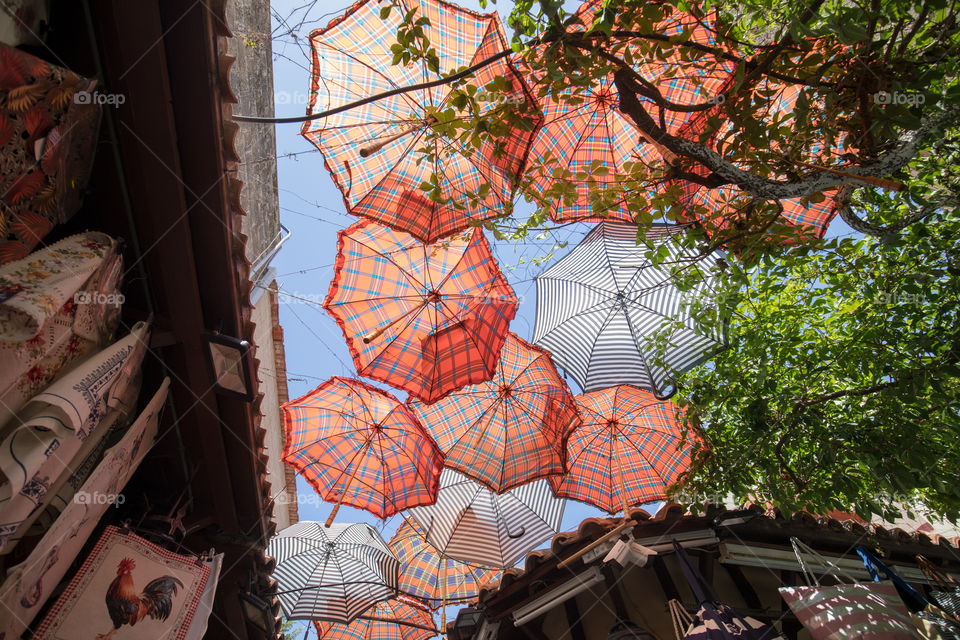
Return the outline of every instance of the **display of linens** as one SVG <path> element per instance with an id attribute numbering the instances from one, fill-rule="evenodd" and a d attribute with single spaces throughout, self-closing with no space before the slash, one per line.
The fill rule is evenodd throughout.
<path id="1" fill-rule="evenodd" d="M 93 429 L 101 423 L 108 410 L 108 395 L 115 384 L 125 386 L 132 382 L 128 360 L 132 360 L 138 370 L 149 338 L 149 326 L 145 323 L 137 323 L 128 336 L 86 360 L 32 399 L 0 432 L 0 470 L 4 477 L 0 489 L 0 553 L 7 553 L 30 515 L 39 505 L 52 484 L 64 473 L 70 473 L 70 465 Z"/>
<path id="2" fill-rule="evenodd" d="M 7 578 L 0 587 L 0 638 L 5 631 L 7 638 L 19 637 L 36 616 L 48 598 L 52 589 L 60 582 L 106 511 L 112 506 L 114 498 L 119 495 L 150 449 L 157 435 L 159 416 L 166 400 L 170 379 L 166 379 L 120 441 L 106 452 L 94 471 L 77 491 L 77 497 L 70 502 L 24 561 L 9 570 Z"/>

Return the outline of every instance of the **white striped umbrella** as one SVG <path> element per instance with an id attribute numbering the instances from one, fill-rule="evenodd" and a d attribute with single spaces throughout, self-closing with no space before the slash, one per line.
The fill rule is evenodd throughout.
<path id="1" fill-rule="evenodd" d="M 557 533 L 561 523 L 565 501 L 554 496 L 546 480 L 537 480 L 498 495 L 483 486 L 450 469 L 445 469 L 441 477 L 437 502 L 433 505 L 411 508 L 406 513 L 424 532 L 426 541 L 445 557 L 464 562 L 502 568 L 510 567 L 545 540 Z"/>
<path id="2" fill-rule="evenodd" d="M 280 585 L 278 596 L 283 610 L 288 619 L 326 620 L 347 624 L 378 602 L 397 596 L 399 562 L 375 528 L 365 523 L 335 523 L 328 527 L 321 523 L 303 521 L 284 529 L 270 541 L 267 552 L 277 560 L 273 576 Z"/>
<path id="3" fill-rule="evenodd" d="M 649 390 L 662 399 L 669 396 L 676 377 L 701 363 L 726 344 L 726 331 L 701 332 L 693 321 L 689 302 L 696 298 L 709 299 L 713 281 L 712 270 L 721 256 L 719 252 L 701 257 L 695 250 L 679 249 L 670 239 L 680 228 L 673 225 L 655 225 L 647 234 L 647 239 L 669 254 L 663 263 L 655 266 L 645 255 L 649 250 L 645 243 L 637 244 L 637 226 L 604 221 L 592 229 L 578 246 L 537 277 L 537 313 L 533 341 L 551 351 L 554 359 L 586 392 L 628 383 Z M 689 291 L 682 291 L 673 283 L 671 268 L 696 261 L 704 277 Z M 673 331 L 666 351 L 659 354 L 652 338 L 667 322 L 683 321 L 684 328 Z"/>

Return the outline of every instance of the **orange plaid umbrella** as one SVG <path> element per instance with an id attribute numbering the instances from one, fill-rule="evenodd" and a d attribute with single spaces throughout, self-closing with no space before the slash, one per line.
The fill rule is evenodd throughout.
<path id="1" fill-rule="evenodd" d="M 313 621 L 319 640 L 425 640 L 440 633 L 430 612 L 415 600 L 400 596 L 393 599 L 379 602 L 349 624 L 330 621 Z"/>
<path id="2" fill-rule="evenodd" d="M 445 466 L 455 469 L 498 493 L 542 477 L 565 473 L 566 439 L 581 422 L 574 398 L 556 369 L 548 352 L 528 343 L 512 333 L 508 333 L 494 376 L 488 381 L 462 388 L 429 405 L 414 400 L 407 403 L 436 440 L 445 457 Z"/>
<path id="3" fill-rule="evenodd" d="M 329 527 L 342 503 L 364 509 L 383 519 L 411 506 L 431 504 L 436 500 L 443 457 L 436 445 L 408 408 L 388 394 L 357 380 L 334 377 L 306 395 L 283 405 L 286 442 L 283 459 L 301 474 L 325 501 L 337 503 L 326 522 Z"/>
<path id="4" fill-rule="evenodd" d="M 499 580 L 502 572 L 494 568 L 462 562 L 444 556 L 425 540 L 425 533 L 412 519 L 408 519 L 396 531 L 388 544 L 400 563 L 398 589 L 423 600 L 432 608 L 437 609 L 448 604 L 464 603 L 476 597 L 482 584 Z"/>
<path id="5" fill-rule="evenodd" d="M 342 328 L 358 373 L 402 389 L 425 402 L 433 402 L 456 389 L 492 378 L 507 330 L 518 307 L 517 297 L 496 264 L 481 230 L 464 231 L 433 245 L 422 244 L 412 236 L 368 221 L 361 221 L 339 233 L 339 247 L 334 276 L 324 306 Z"/>
<path id="6" fill-rule="evenodd" d="M 502 213 L 513 192 L 541 117 L 537 103 L 507 56 L 511 52 L 496 14 L 479 14 L 440 0 L 398 0 L 387 18 L 381 15 L 386 4 L 372 0 L 360 0 L 326 27 L 311 33 L 312 57 L 310 113 L 317 113 L 391 90 L 441 80 L 445 73 L 496 58 L 475 72 L 469 84 L 483 88 L 502 77 L 495 92 L 483 91 L 479 106 L 481 116 L 505 104 L 521 118 L 494 139 L 485 140 L 479 150 L 469 152 L 458 138 L 464 129 L 453 126 L 463 115 L 452 105 L 449 84 L 398 93 L 325 118 L 305 122 L 301 133 L 323 153 L 326 165 L 342 194 L 349 213 L 369 218 L 411 234 L 427 244 L 468 227 L 470 222 L 487 219 Z M 391 46 L 397 42 L 397 32 L 404 14 L 416 10 L 416 17 L 430 20 L 422 29 L 439 56 L 439 68 L 432 71 L 424 61 L 393 65 Z M 433 179 L 438 202 L 425 197 L 420 185 Z M 441 121 L 448 132 L 438 138 L 427 138 L 432 126 Z M 463 197 L 467 192 L 480 196 L 476 203 Z"/>
<path id="7" fill-rule="evenodd" d="M 627 384 L 577 395 L 578 406 L 584 421 L 568 440 L 568 474 L 548 479 L 556 495 L 589 503 L 612 514 L 622 509 L 626 513 L 629 507 L 665 499 L 665 490 L 690 466 L 690 441 L 683 442 L 684 431 L 677 419 L 678 408 L 668 401 L 660 401 L 649 392 Z"/>
<path id="8" fill-rule="evenodd" d="M 606 190 L 628 178 L 627 163 L 658 164 L 662 159 L 656 145 L 648 143 L 629 117 L 620 113 L 618 95 L 612 77 L 599 78 L 592 87 L 566 90 L 544 98 L 544 122 L 532 146 L 529 161 L 534 188 L 541 191 L 549 187 L 565 171 L 575 190 L 570 197 L 557 198 L 552 204 L 551 219 L 558 222 L 615 220 L 632 223 L 634 215 L 623 201 L 601 215 L 593 211 L 591 192 Z M 634 58 L 646 61 L 636 67 L 637 72 L 658 89 L 665 100 L 678 104 L 699 104 L 717 95 L 733 67 L 729 63 L 711 58 L 703 60 L 685 60 L 676 50 L 662 60 L 649 53 L 645 55 L 635 51 Z M 673 36 L 688 31 L 690 40 L 705 45 L 715 45 L 708 18 L 699 19 L 662 4 L 663 15 L 655 31 L 663 35 Z M 667 131 L 674 134 L 692 114 L 664 109 L 663 116 Z M 601 8 L 601 0 L 588 0 L 579 8 L 578 17 L 588 26 Z M 640 96 L 640 101 L 653 119 L 660 121 L 660 109 L 652 99 Z M 604 168 L 606 173 L 594 173 L 592 181 L 577 175 L 598 166 Z M 542 55 L 557 51 L 552 47 L 543 46 L 533 50 L 532 55 Z M 571 97 L 580 98 L 578 103 L 566 102 Z"/>

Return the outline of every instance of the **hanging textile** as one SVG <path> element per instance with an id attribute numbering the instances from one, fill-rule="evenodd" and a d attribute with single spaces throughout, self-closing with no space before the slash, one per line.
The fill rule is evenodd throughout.
<path id="1" fill-rule="evenodd" d="M 6 364 L 0 370 L 0 427 L 32 397 L 50 383 L 67 365 L 105 345 L 109 337 L 117 327 L 122 297 L 118 290 L 122 276 L 122 262 L 116 241 L 105 234 L 89 232 L 75 235 L 38 250 L 26 258 L 0 265 L 0 360 Z"/>
<path id="2" fill-rule="evenodd" d="M 783 636 L 774 628 L 751 617 L 742 615 L 734 609 L 721 601 L 710 584 L 693 564 L 683 547 L 674 540 L 673 544 L 680 566 L 697 603 L 699 609 L 686 631 L 683 640 L 784 640 Z M 671 609 L 671 613 L 676 619 L 676 615 Z"/>
<path id="3" fill-rule="evenodd" d="M 922 555 L 916 556 L 918 566 L 928 579 L 931 585 L 930 598 L 938 607 L 960 620 L 960 586 L 953 577 L 944 572 Z"/>
<path id="4" fill-rule="evenodd" d="M 110 498 L 119 494 L 150 449 L 156 437 L 160 412 L 166 400 L 170 382 L 167 378 L 119 442 L 106 452 L 94 471 L 78 490 L 77 495 L 84 498 L 71 501 L 24 561 L 9 570 L 7 578 L 0 588 L 0 632 L 6 632 L 8 637 L 19 637 L 35 617 L 48 598 L 53 587 L 59 583 L 112 502 Z"/>
<path id="5" fill-rule="evenodd" d="M 224 553 L 219 553 L 203 559 L 209 570 L 209 576 L 200 597 L 197 609 L 184 640 L 202 640 L 206 632 L 210 615 L 212 611 L 221 569 L 223 563 Z"/>
<path id="6" fill-rule="evenodd" d="M 211 569 L 198 558 L 192 558 L 173 553 L 133 534 L 113 526 L 109 526 L 68 586 L 49 612 L 34 636 L 35 640 L 88 640 L 92 637 L 109 638 L 121 630 L 127 631 L 127 637 L 158 638 L 184 640 L 198 607 Z"/>
<path id="7" fill-rule="evenodd" d="M 25 257 L 56 224 L 64 222 L 79 208 L 92 166 L 100 119 L 100 106 L 94 97 L 96 82 L 46 62 L 8 45 L 0 43 L 0 112 L 0 263 Z"/>
<path id="8" fill-rule="evenodd" d="M 796 538 L 791 538 L 802 571 L 807 581 L 807 586 L 781 587 L 779 591 L 783 599 L 815 640 L 847 640 L 851 638 L 866 640 L 882 640 L 915 639 L 920 637 L 892 582 L 859 583 L 828 560 L 819 555 Z M 821 567 L 825 575 L 830 575 L 844 583 L 832 586 L 822 586 L 818 577 L 808 567 L 803 556 L 808 556 Z"/>
<path id="9" fill-rule="evenodd" d="M 85 361 L 36 397 L 0 431 L 0 468 L 5 480 L 0 486 L 0 553 L 9 552 L 26 520 L 60 476 L 69 472 L 70 464 L 92 432 L 102 421 L 107 412 L 110 395 L 123 397 L 123 388 L 132 382 L 143 358 L 149 338 L 149 327 L 144 323 L 137 323 L 128 336 Z"/>

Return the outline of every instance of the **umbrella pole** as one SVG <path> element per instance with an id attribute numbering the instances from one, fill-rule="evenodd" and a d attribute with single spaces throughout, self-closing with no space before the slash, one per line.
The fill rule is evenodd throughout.
<path id="1" fill-rule="evenodd" d="M 445 637 L 446 633 L 446 598 L 447 576 L 447 562 L 445 558 L 443 561 L 443 574 L 441 584 L 442 605 L 441 610 L 441 632 Z"/>
<path id="2" fill-rule="evenodd" d="M 621 495 L 622 507 L 624 515 L 624 521 L 630 520 L 629 507 L 629 501 L 620 456 L 620 449 L 615 426 L 611 423 L 611 435 L 616 462 Z"/>
<path id="3" fill-rule="evenodd" d="M 419 311 L 430 302 L 429 299 L 425 299 L 416 306 L 387 324 L 373 332 L 362 337 L 363 344 L 368 344 L 379 338 L 382 334 L 388 330 L 393 326 L 408 316 Z"/>
<path id="4" fill-rule="evenodd" d="M 402 620 L 396 620 L 373 616 L 361 616 L 357 619 L 378 622 L 384 622 L 416 628 L 432 632 L 436 631 L 436 627 L 432 627 Z"/>
<path id="5" fill-rule="evenodd" d="M 326 527 L 330 527 L 341 506 L 350 485 L 355 478 L 358 472 L 358 465 L 352 465 L 353 467 L 351 474 L 343 488 L 338 499 L 325 524 Z M 372 434 L 368 438 L 360 452 L 355 457 L 360 456 L 370 445 L 372 441 Z"/>

